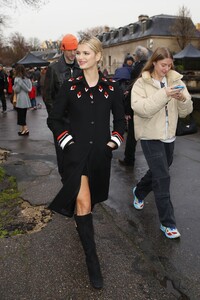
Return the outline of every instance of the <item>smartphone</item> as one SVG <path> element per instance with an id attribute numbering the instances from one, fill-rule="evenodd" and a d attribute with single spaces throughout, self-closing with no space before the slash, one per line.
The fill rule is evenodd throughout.
<path id="1" fill-rule="evenodd" d="M 175 89 L 184 89 L 184 86 L 178 85 L 173 88 Z"/>

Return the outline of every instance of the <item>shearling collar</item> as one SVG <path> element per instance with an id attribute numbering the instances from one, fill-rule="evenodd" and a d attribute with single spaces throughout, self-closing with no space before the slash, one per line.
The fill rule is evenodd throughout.
<path id="1" fill-rule="evenodd" d="M 173 85 L 173 83 L 177 81 L 177 80 L 181 80 L 183 76 L 183 75 L 174 70 L 170 70 L 167 74 L 166 76 L 168 84 L 168 86 Z M 142 74 L 142 76 L 143 80 L 150 84 L 152 84 L 152 80 L 151 73 L 148 71 L 144 71 Z"/>

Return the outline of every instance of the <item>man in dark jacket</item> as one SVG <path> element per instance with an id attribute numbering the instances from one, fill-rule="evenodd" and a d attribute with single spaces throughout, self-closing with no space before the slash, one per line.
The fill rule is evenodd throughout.
<path id="1" fill-rule="evenodd" d="M 125 96 L 125 112 L 126 118 L 128 125 L 126 143 L 125 147 L 124 158 L 123 160 L 119 159 L 119 163 L 124 166 L 128 166 L 133 167 L 135 162 L 135 157 L 136 143 L 137 143 L 135 139 L 133 121 L 133 111 L 131 107 L 131 88 L 134 83 L 139 76 L 148 58 L 149 53 L 147 48 L 141 46 L 137 46 L 135 50 L 134 58 L 135 62 L 131 72 L 131 83 L 130 87 Z"/>
<path id="2" fill-rule="evenodd" d="M 7 77 L 3 69 L 3 65 L 1 63 L 0 65 L 0 97 L 2 104 L 2 113 L 5 113 L 7 109 L 5 94 L 5 93 L 7 90 L 8 84 Z"/>
<path id="3" fill-rule="evenodd" d="M 75 59 L 77 46 L 78 46 L 78 41 L 76 37 L 70 34 L 66 34 L 62 39 L 60 48 L 63 52 L 59 60 L 50 64 L 47 70 L 45 78 L 44 87 L 44 100 L 47 110 L 48 114 L 50 113 L 52 108 L 55 101 L 56 96 L 60 88 L 65 80 L 71 77 L 77 77 L 80 73 L 80 69 Z"/>
<path id="4" fill-rule="evenodd" d="M 72 77 L 77 77 L 81 71 L 75 59 L 77 46 L 78 46 L 78 41 L 76 37 L 71 34 L 67 34 L 62 39 L 60 48 L 63 52 L 59 60 L 50 64 L 47 70 L 44 83 L 44 90 L 43 99 L 46 106 L 47 111 L 48 115 L 50 115 L 52 108 L 55 103 L 56 96 L 58 92 L 64 81 Z M 58 167 L 58 170 L 62 178 L 63 168 L 63 153 L 62 149 L 58 146 L 56 138 L 54 140 L 56 151 Z M 67 122 L 67 114 L 63 121 L 63 122 Z"/>

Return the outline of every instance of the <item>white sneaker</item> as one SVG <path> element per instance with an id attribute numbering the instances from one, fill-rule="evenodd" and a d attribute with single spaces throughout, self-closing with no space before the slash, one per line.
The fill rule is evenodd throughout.
<path id="1" fill-rule="evenodd" d="M 160 226 L 160 230 L 164 232 L 166 237 L 172 239 L 179 238 L 181 235 L 177 228 L 175 226 L 173 227 L 166 227 L 161 224 Z"/>
<path id="2" fill-rule="evenodd" d="M 133 190 L 133 198 L 134 196 L 133 203 L 134 206 L 136 208 L 134 209 L 141 210 L 144 208 L 144 201 L 143 200 L 139 200 L 136 196 L 135 193 L 136 187 L 134 187 Z"/>

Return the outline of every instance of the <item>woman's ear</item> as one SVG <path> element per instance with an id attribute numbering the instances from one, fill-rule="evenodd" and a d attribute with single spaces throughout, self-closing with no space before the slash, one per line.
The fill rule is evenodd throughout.
<path id="1" fill-rule="evenodd" d="M 101 52 L 98 52 L 96 55 L 96 61 L 99 62 L 101 60 L 102 56 Z"/>

